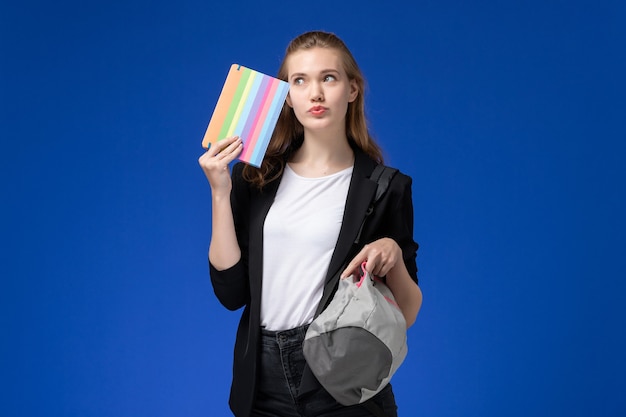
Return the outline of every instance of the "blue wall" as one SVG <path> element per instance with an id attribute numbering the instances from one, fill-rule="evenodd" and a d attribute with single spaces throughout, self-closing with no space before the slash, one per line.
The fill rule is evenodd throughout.
<path id="1" fill-rule="evenodd" d="M 386 1 L 370 6 L 362 2 L 286 2 L 281 6 L 257 2 L 139 1 L 4 3 L 0 7 L 0 82 L 2 141 L 0 164 L 2 205 L 0 267 L 0 349 L 0 416 L 114 416 L 119 417 L 226 416 L 232 346 L 239 313 L 228 312 L 217 303 L 209 283 L 206 260 L 210 231 L 210 189 L 197 163 L 200 142 L 230 63 L 237 62 L 274 75 L 288 40 L 305 30 L 322 29 L 336 32 L 348 43 L 369 80 L 368 111 L 373 131 L 386 151 L 387 162 L 414 177 L 415 237 L 421 245 L 418 260 L 425 305 L 410 332 L 410 354 L 393 382 L 402 416 L 626 416 L 625 234 L 626 7 L 623 1 Z"/>

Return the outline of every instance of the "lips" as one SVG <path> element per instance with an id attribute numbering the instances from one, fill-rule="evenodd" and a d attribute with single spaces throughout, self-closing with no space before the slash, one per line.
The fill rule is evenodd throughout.
<path id="1" fill-rule="evenodd" d="M 309 111 L 312 115 L 317 116 L 323 115 L 327 110 L 328 109 L 322 106 L 315 106 L 311 108 L 310 107 Z"/>

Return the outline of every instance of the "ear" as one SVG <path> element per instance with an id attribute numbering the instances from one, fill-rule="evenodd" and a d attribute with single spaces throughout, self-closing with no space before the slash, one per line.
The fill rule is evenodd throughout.
<path id="1" fill-rule="evenodd" d="M 286 101 L 287 105 L 291 108 L 293 108 L 293 107 L 290 97 L 289 92 L 286 97 Z"/>
<path id="2" fill-rule="evenodd" d="M 350 90 L 349 95 L 348 102 L 354 102 L 358 95 L 359 91 L 358 84 L 357 86 L 356 80 L 352 79 L 351 81 L 350 79 Z"/>

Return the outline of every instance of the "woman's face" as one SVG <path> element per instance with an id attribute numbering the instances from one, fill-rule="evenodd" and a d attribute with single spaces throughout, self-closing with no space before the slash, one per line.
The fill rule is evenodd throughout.
<path id="1" fill-rule="evenodd" d="M 304 127 L 305 132 L 320 132 L 326 130 L 330 132 L 341 130 L 345 135 L 345 119 L 349 102 L 353 102 L 358 94 L 358 88 L 354 80 L 349 80 L 343 66 L 340 52 L 334 49 L 317 47 L 311 49 L 297 51 L 288 56 L 287 61 L 288 80 L 290 87 L 287 104 L 292 107 L 297 118 Z"/>

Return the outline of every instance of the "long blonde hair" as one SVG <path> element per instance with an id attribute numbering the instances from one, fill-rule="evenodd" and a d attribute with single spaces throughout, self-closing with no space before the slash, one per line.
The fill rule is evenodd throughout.
<path id="1" fill-rule="evenodd" d="M 346 134 L 351 145 L 359 148 L 377 162 L 382 163 L 383 159 L 381 150 L 369 133 L 365 111 L 364 99 L 365 79 L 354 58 L 344 42 L 334 34 L 320 31 L 313 31 L 302 34 L 291 41 L 287 47 L 284 57 L 276 77 L 287 82 L 288 72 L 286 63 L 288 57 L 294 52 L 318 47 L 335 49 L 340 52 L 343 59 L 343 66 L 349 80 L 355 80 L 358 90 L 357 98 L 348 105 L 346 117 Z M 302 145 L 304 138 L 304 128 L 295 115 L 294 110 L 285 103 L 282 109 L 263 161 L 259 169 L 247 164 L 243 171 L 243 178 L 260 188 L 280 176 L 290 155 Z"/>

